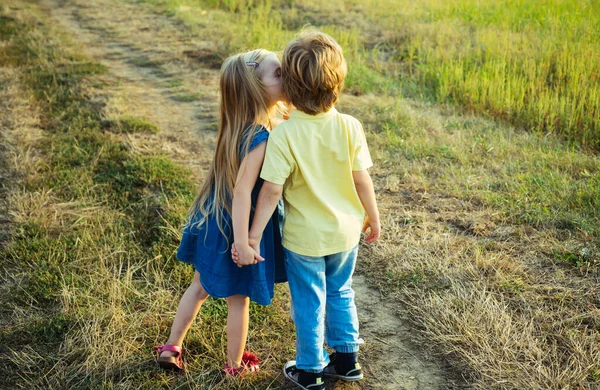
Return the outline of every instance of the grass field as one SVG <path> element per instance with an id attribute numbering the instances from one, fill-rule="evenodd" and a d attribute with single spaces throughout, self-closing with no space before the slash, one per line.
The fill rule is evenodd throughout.
<path id="1" fill-rule="evenodd" d="M 447 361 L 475 389 L 598 389 L 600 382 L 600 157 L 598 70 L 600 66 L 598 2 L 590 1 L 518 1 L 426 0 L 418 3 L 379 0 L 279 1 L 108 0 L 102 3 L 73 1 L 74 14 L 108 39 L 130 43 L 110 46 L 105 58 L 134 53 L 125 62 L 167 87 L 173 107 L 196 104 L 206 108 L 207 132 L 214 130 L 214 80 L 185 78 L 180 58 L 171 58 L 164 47 L 148 48 L 137 33 L 150 29 L 197 62 L 193 77 L 204 77 L 203 68 L 214 69 L 228 54 L 255 46 L 279 51 L 307 22 L 334 35 L 345 49 L 350 71 L 346 89 L 338 108 L 359 118 L 364 124 L 375 164 L 372 172 L 382 213 L 384 234 L 378 245 L 363 247 L 358 271 L 391 302 L 398 305 L 400 317 L 411 323 L 414 338 Z M 174 258 L 185 215 L 212 147 L 210 136 L 190 144 L 197 154 L 183 155 L 184 143 L 147 116 L 112 69 L 84 55 L 85 47 L 48 17 L 65 3 L 49 1 L 42 4 L 12 0 L 0 6 L 0 122 L 2 126 L 0 160 L 3 199 L 0 203 L 0 346 L 0 370 L 6 386 L 17 388 L 287 388 L 279 373 L 281 364 L 293 354 L 293 328 L 287 314 L 287 298 L 282 288 L 271 307 L 252 306 L 251 345 L 267 362 L 262 374 L 249 380 L 224 381 L 218 369 L 224 360 L 224 325 L 226 306 L 216 299 L 208 302 L 186 341 L 188 376 L 171 376 L 157 371 L 148 350 L 165 339 L 178 300 L 193 272 Z M 128 30 L 90 24 L 100 16 L 111 18 L 124 13 L 131 26 Z M 364 355 L 372 373 L 383 358 L 367 344 Z M 370 377 L 362 384 L 335 388 L 382 388 Z M 150 27 L 138 20 L 142 14 L 154 15 Z"/>
<path id="2" fill-rule="evenodd" d="M 597 46 L 600 36 L 600 6 L 596 1 L 554 0 L 533 1 L 511 0 L 484 2 L 473 0 L 427 0 L 418 2 L 379 0 L 330 1 L 326 3 L 311 1 L 290 2 L 286 0 L 264 1 L 237 1 L 150 0 L 164 6 L 199 28 L 204 28 L 207 22 L 220 24 L 220 54 L 224 56 L 247 47 L 264 47 L 279 51 L 304 24 L 313 24 L 333 34 L 345 49 L 352 64 L 347 90 L 354 93 L 402 93 L 439 102 L 450 103 L 485 116 L 502 119 L 542 136 L 557 135 L 589 149 L 600 151 L 600 57 Z M 230 13 L 216 15 L 211 21 L 202 12 L 213 8 L 221 9 Z"/>

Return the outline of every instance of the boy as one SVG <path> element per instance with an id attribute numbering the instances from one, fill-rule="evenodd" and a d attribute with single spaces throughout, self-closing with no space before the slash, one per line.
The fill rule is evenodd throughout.
<path id="1" fill-rule="evenodd" d="M 290 119 L 273 130 L 270 135 L 261 175 L 265 181 L 260 193 L 249 237 L 256 249 L 262 232 L 283 193 L 285 208 L 285 218 L 283 228 L 283 241 L 286 268 L 292 300 L 291 314 L 296 326 L 296 360 L 288 362 L 283 369 L 286 377 L 303 389 L 324 389 L 323 376 L 352 380 L 362 379 L 363 375 L 357 360 L 360 343 L 357 313 L 351 286 L 361 232 L 371 229 L 364 241 L 375 242 L 380 236 L 380 220 L 372 181 L 367 170 L 372 164 L 362 126 L 355 118 L 337 112 L 333 105 L 338 99 L 347 71 L 346 63 L 339 45 L 327 34 L 311 31 L 305 32 L 287 45 L 283 53 L 282 72 L 284 93 L 296 108 L 290 115 Z M 337 352 L 329 356 L 323 346 L 324 341 Z"/>

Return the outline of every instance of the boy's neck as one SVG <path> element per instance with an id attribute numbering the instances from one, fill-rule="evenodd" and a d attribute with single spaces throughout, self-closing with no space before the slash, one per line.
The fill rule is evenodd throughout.
<path id="1" fill-rule="evenodd" d="M 336 111 L 335 106 L 333 106 L 327 111 L 325 111 L 319 112 L 315 114 L 311 114 L 303 111 L 297 108 L 294 108 L 290 113 L 290 115 L 293 115 L 294 112 L 296 112 L 302 115 L 307 116 L 313 117 L 317 117 L 328 114 L 333 112 L 337 112 L 337 109 Z"/>

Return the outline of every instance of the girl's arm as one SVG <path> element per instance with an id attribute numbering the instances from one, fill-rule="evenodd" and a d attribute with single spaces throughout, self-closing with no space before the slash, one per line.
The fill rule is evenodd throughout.
<path id="1" fill-rule="evenodd" d="M 264 159 L 266 148 L 266 142 L 263 142 L 250 151 L 241 163 L 233 193 L 232 210 L 232 217 L 234 236 L 234 245 L 239 254 L 239 258 L 236 262 L 239 266 L 253 264 L 255 260 L 260 261 L 265 260 L 257 254 L 253 250 L 249 245 L 248 240 L 248 230 L 251 206 L 251 194 L 260 172 Z"/>
<path id="2" fill-rule="evenodd" d="M 265 180 L 259 194 L 254 216 L 252 226 L 248 235 L 250 240 L 252 241 L 252 245 L 256 250 L 259 245 L 263 232 L 275 209 L 283 192 L 283 186 Z"/>
<path id="3" fill-rule="evenodd" d="M 366 242 L 371 243 L 375 241 L 380 237 L 381 229 L 377 204 L 372 180 L 367 170 L 362 170 L 360 171 L 352 171 L 353 179 L 358 196 L 366 212 L 367 216 L 364 223 L 363 232 L 370 228 L 370 232 L 365 239 Z"/>

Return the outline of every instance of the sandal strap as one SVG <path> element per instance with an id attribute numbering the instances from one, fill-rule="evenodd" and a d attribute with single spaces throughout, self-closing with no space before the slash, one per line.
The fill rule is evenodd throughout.
<path id="1" fill-rule="evenodd" d="M 177 353 L 176 357 L 177 356 L 181 356 L 182 352 L 182 348 L 178 346 L 172 345 L 159 345 L 161 346 L 156 346 L 152 349 L 159 351 L 159 353 L 162 353 L 164 351 L 168 351 Z"/>
<path id="2" fill-rule="evenodd" d="M 253 369 L 259 367 L 260 361 L 256 355 L 250 352 L 246 351 L 243 354 L 241 361 L 242 365 L 246 366 L 250 369 Z"/>
<path id="3" fill-rule="evenodd" d="M 223 369 L 226 373 L 230 375 L 235 376 L 239 375 L 243 370 L 244 368 L 243 366 L 236 368 L 231 367 L 226 363 L 223 368 Z"/>

